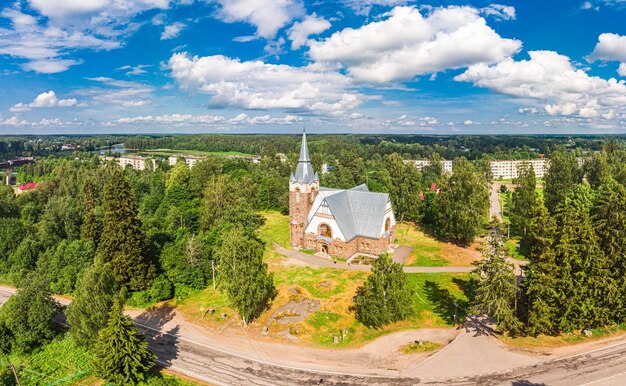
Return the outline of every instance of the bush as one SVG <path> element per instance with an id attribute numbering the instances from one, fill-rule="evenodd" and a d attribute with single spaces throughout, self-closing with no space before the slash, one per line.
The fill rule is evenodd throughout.
<path id="1" fill-rule="evenodd" d="M 153 283 L 151 287 L 148 291 L 150 300 L 156 302 L 171 299 L 173 295 L 173 286 L 169 279 L 164 275 L 159 275 Z"/>

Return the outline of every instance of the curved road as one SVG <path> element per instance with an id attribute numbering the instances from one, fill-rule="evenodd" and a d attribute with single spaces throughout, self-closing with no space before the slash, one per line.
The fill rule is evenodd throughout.
<path id="1" fill-rule="evenodd" d="M 513 369 L 484 373 L 488 366 L 470 366 L 465 375 L 450 376 L 444 368 L 437 374 L 437 361 L 448 364 L 455 347 L 467 351 L 463 344 L 474 348 L 479 341 L 477 334 L 465 333 L 447 347 L 415 366 L 402 372 L 385 369 L 370 369 L 383 375 L 351 373 L 351 369 L 343 368 L 341 358 L 337 358 L 337 371 L 327 371 L 304 365 L 296 366 L 281 364 L 277 358 L 254 358 L 213 345 L 185 339 L 175 328 L 166 332 L 146 324 L 137 323 L 149 340 L 151 348 L 158 356 L 158 363 L 162 366 L 191 377 L 215 385 L 345 385 L 349 384 L 364 385 L 413 385 L 417 384 L 434 385 L 438 384 L 455 385 L 573 385 L 592 385 L 613 386 L 622 385 L 626 376 L 626 342 L 622 342 L 581 354 L 562 358 L 546 358 L 526 356 L 529 362 Z M 15 291 L 10 288 L 0 288 L 0 306 Z M 496 344 L 495 338 L 482 336 L 487 345 Z M 144 321 L 159 326 L 158 321 Z M 468 351 L 465 355 L 472 356 L 474 352 Z M 513 354 L 521 358 L 524 354 Z"/>

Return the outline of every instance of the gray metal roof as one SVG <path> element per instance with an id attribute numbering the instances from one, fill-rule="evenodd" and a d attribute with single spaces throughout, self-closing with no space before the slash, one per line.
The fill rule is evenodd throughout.
<path id="1" fill-rule="evenodd" d="M 310 161 L 309 156 L 308 148 L 306 138 L 306 132 L 303 132 L 300 154 L 300 156 L 296 170 L 295 174 L 291 174 L 291 182 L 308 183 L 319 182 L 319 178 L 318 173 L 314 172 Z"/>
<path id="2" fill-rule="evenodd" d="M 328 205 L 334 218 L 337 222 L 346 240 L 349 241 L 357 236 L 377 239 L 381 237 L 381 230 L 384 220 L 386 207 L 389 200 L 389 195 L 385 193 L 380 193 L 370 192 L 364 184 L 349 190 L 338 190 L 324 189 L 324 196 L 321 201 L 320 205 L 324 200 Z"/>

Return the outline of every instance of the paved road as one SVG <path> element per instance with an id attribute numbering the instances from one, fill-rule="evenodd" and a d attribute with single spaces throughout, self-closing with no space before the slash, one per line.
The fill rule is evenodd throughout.
<path id="1" fill-rule="evenodd" d="M 336 262 L 316 256 L 307 254 L 296 250 L 287 249 L 276 244 L 274 244 L 274 249 L 280 254 L 304 264 L 305 265 L 332 268 L 348 270 L 369 272 L 372 268 L 368 265 L 354 264 L 350 264 L 338 261 Z M 403 267 L 404 272 L 409 273 L 464 273 L 471 272 L 475 267 L 461 266 L 445 266 L 443 267 Z"/>
<path id="2" fill-rule="evenodd" d="M 477 334 L 481 339 L 482 351 L 486 350 L 496 339 L 491 337 L 486 338 L 471 327 L 461 338 L 420 364 L 404 372 L 390 371 L 386 369 L 370 369 L 374 372 L 381 372 L 382 376 L 351 373 L 338 358 L 336 371 L 323 371 L 306 365 L 294 366 L 276 364 L 276 358 L 257 359 L 216 347 L 207 339 L 202 343 L 186 339 L 184 331 L 177 328 L 154 328 L 144 324 L 138 323 L 148 338 L 152 350 L 157 354 L 159 363 L 163 366 L 214 385 L 345 385 L 413 385 L 417 384 L 434 385 L 531 385 L 601 385 L 612 386 L 623 385 L 626 378 L 626 341 L 608 347 L 569 357 L 544 360 L 510 352 L 499 347 L 498 351 L 475 357 L 477 340 L 471 341 Z M 504 369 L 482 362 L 481 358 L 496 362 L 505 362 L 517 357 L 517 362 L 506 364 Z M 0 305 L 15 291 L 9 288 L 0 288 Z M 154 323 L 158 326 L 164 326 L 161 320 L 141 320 L 146 323 Z M 444 367 L 434 372 L 426 369 L 435 369 L 443 363 Z M 456 371 L 463 367 L 472 371 Z"/>
<path id="3" fill-rule="evenodd" d="M 495 183 L 491 184 L 490 197 L 490 218 L 493 218 L 495 216 L 502 222 L 502 209 L 500 204 L 499 195 L 499 190 L 500 184 Z"/>

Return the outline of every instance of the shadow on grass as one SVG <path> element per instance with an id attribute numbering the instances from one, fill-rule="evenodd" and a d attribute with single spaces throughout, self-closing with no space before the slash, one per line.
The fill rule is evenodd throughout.
<path id="1" fill-rule="evenodd" d="M 425 292 L 428 299 L 433 305 L 433 311 L 442 318 L 446 324 L 455 324 L 463 322 L 467 316 L 468 301 L 456 297 L 451 294 L 449 290 L 441 287 L 436 283 L 432 281 L 426 281 L 424 287 Z"/>

